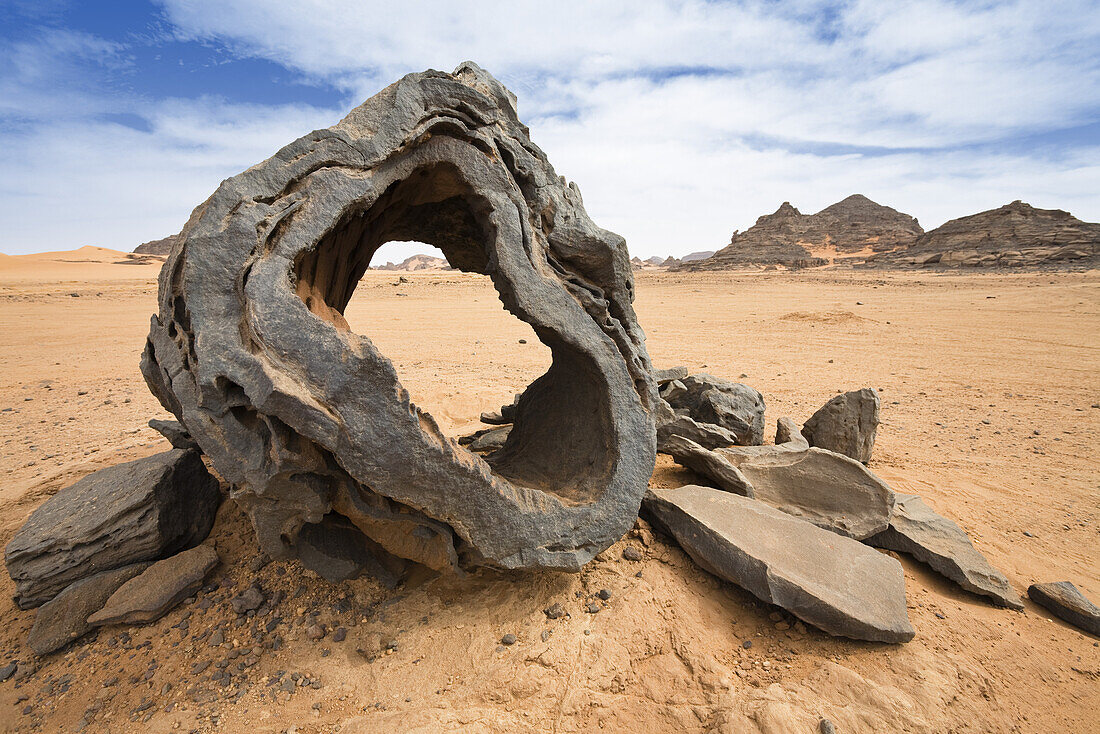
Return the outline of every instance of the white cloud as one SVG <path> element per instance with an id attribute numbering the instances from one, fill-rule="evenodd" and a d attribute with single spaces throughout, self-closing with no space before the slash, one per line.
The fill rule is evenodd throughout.
<path id="1" fill-rule="evenodd" d="M 520 113 L 560 173 L 579 183 L 595 221 L 626 236 L 633 252 L 644 256 L 716 248 L 784 200 L 813 212 L 855 191 L 917 216 L 926 227 L 1021 197 L 1038 206 L 1064 208 L 1087 220 L 1100 220 L 1100 144 L 1057 143 L 1058 131 L 1096 122 L 1100 108 L 1100 18 L 1088 0 L 972 4 L 921 0 L 893 3 L 859 0 L 839 5 L 821 2 L 598 2 L 562 0 L 551 5 L 499 0 L 462 5 L 421 0 L 404 3 L 306 0 L 292 4 L 250 0 L 164 0 L 165 13 L 177 38 L 224 45 L 233 55 L 273 60 L 301 76 L 343 89 L 350 108 L 404 73 L 431 67 L 448 70 L 469 57 L 494 73 L 520 96 Z M 16 133 L 0 132 L 18 145 L 0 157 L 5 193 L 0 252 L 52 249 L 90 243 L 122 248 L 174 231 L 222 179 L 274 153 L 283 144 L 346 113 L 298 105 L 250 106 L 224 100 L 116 99 L 81 81 L 94 67 L 131 63 L 122 46 L 72 33 L 25 44 L 21 69 L 0 82 L 0 113 L 22 121 Z M 146 133 L 101 121 L 102 111 L 135 111 L 150 123 Z M 1032 148 L 1021 141 L 1038 136 L 1048 143 Z"/>

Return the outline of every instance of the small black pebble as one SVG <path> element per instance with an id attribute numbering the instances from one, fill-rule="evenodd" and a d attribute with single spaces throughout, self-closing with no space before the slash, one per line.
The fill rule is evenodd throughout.
<path id="1" fill-rule="evenodd" d="M 504 635 L 501 639 L 501 644 L 508 646 L 515 644 L 517 640 L 517 638 L 513 633 L 509 633 Z"/>
<path id="2" fill-rule="evenodd" d="M 601 589 L 598 593 L 599 598 L 602 600 L 609 600 L 611 597 L 611 592 L 607 589 Z"/>
<path id="3" fill-rule="evenodd" d="M 743 649 L 748 649 L 752 647 L 752 643 L 753 644 L 751 640 L 744 640 L 742 644 Z"/>

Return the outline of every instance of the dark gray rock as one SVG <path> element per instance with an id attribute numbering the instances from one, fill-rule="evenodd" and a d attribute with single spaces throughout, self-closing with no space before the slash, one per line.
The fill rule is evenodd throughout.
<path id="1" fill-rule="evenodd" d="M 241 594 L 231 600 L 230 604 L 234 612 L 238 614 L 243 614 L 259 608 L 265 600 L 265 596 L 261 590 L 255 586 L 250 586 Z"/>
<path id="2" fill-rule="evenodd" d="M 176 449 L 100 470 L 63 489 L 40 506 L 18 531 L 5 549 L 5 562 L 16 587 L 16 603 L 24 609 L 43 604 L 75 581 L 107 570 L 162 557 L 203 541 L 210 531 L 221 498 L 217 480 L 210 475 L 197 452 Z"/>
<path id="3" fill-rule="evenodd" d="M 153 319 L 141 367 L 152 392 L 184 424 L 252 520 L 261 547 L 274 558 L 292 556 L 307 546 L 297 540 L 308 520 L 337 512 L 392 554 L 430 566 L 577 569 L 630 530 L 654 464 L 656 385 L 632 304 L 634 284 L 624 240 L 590 221 L 576 186 L 559 177 L 517 116 L 514 96 L 476 64 L 464 63 L 451 74 L 435 71 L 408 75 L 370 99 L 332 128 L 312 132 L 226 182 L 191 215 L 161 274 L 158 313 Z M 553 365 L 522 393 L 507 443 L 488 457 L 476 456 L 445 437 L 431 416 L 418 409 L 387 358 L 349 329 L 342 312 L 376 251 L 385 241 L 410 239 L 437 245 L 454 268 L 490 275 L 507 310 L 531 325 L 553 354 Z"/>
<path id="4" fill-rule="evenodd" d="M 718 425 L 707 423 L 700 423 L 689 416 L 678 415 L 660 423 L 657 430 L 658 440 L 658 450 L 662 453 L 672 453 L 664 447 L 673 437 L 685 438 L 705 448 L 711 449 L 736 445 L 743 439 L 732 432 Z"/>
<path id="5" fill-rule="evenodd" d="M 679 366 L 665 369 L 655 369 L 653 372 L 654 378 L 658 385 L 662 385 L 677 380 L 682 380 L 688 376 L 689 372 L 687 367 L 683 366 Z"/>
<path id="6" fill-rule="evenodd" d="M 500 412 L 494 411 L 488 411 L 482 413 L 480 416 L 480 422 L 492 425 L 497 425 L 497 426 L 509 424 L 511 421 L 505 418 Z"/>
<path id="7" fill-rule="evenodd" d="M 112 594 L 102 608 L 88 618 L 88 623 L 95 626 L 122 623 L 147 623 L 157 620 L 186 598 L 199 590 L 205 577 L 219 561 L 217 553 L 211 545 L 200 545 L 154 563 L 141 573 L 125 583 Z"/>
<path id="8" fill-rule="evenodd" d="M 178 421 L 155 419 L 151 419 L 147 424 L 152 428 L 157 431 L 169 441 L 174 448 L 186 450 L 199 450 L 198 445 L 183 426 Z"/>
<path id="9" fill-rule="evenodd" d="M 667 389 L 661 394 L 678 416 L 686 416 L 699 423 L 717 425 L 736 436 L 738 445 L 757 445 L 763 443 L 765 403 L 761 394 L 750 386 L 718 378 L 704 372 L 679 379 L 684 391 Z"/>
<path id="10" fill-rule="evenodd" d="M 645 511 L 663 526 L 703 569 L 746 589 L 767 603 L 777 605 L 830 634 L 882 642 L 906 642 L 916 634 L 907 617 L 903 569 L 897 561 L 854 540 L 843 538 L 760 502 L 712 488 L 690 485 L 674 489 L 650 489 L 645 500 Z"/>
<path id="11" fill-rule="evenodd" d="M 865 388 L 838 395 L 831 399 L 802 426 L 802 433 L 811 445 L 845 455 L 865 464 L 870 461 L 879 423 L 880 401 L 877 391 L 872 388 Z"/>
<path id="12" fill-rule="evenodd" d="M 679 463 L 713 482 L 723 490 L 765 502 L 783 511 L 850 538 L 863 540 L 887 529 L 894 504 L 894 492 L 863 465 L 845 456 L 816 448 L 808 448 L 796 439 L 777 446 L 738 446 L 708 450 L 686 439 L 675 437 L 662 444 L 662 449 Z"/>
<path id="13" fill-rule="evenodd" d="M 0 683 L 5 682 L 14 675 L 18 666 L 16 662 L 12 661 L 1 667 L 0 668 Z"/>
<path id="14" fill-rule="evenodd" d="M 512 429 L 512 425 L 502 425 L 500 427 L 486 431 L 480 435 L 468 445 L 468 450 L 476 452 L 490 452 L 503 448 Z"/>
<path id="15" fill-rule="evenodd" d="M 303 564 L 329 581 L 335 583 L 366 574 L 376 579 L 388 588 L 395 588 L 407 575 L 414 565 L 403 558 L 391 554 L 380 545 L 366 536 L 349 519 L 332 512 L 319 523 L 304 526 L 297 539 L 298 544 L 297 555 Z"/>
<path id="16" fill-rule="evenodd" d="M 94 626 L 88 623 L 89 616 L 103 608 L 110 596 L 122 585 L 148 568 L 150 563 L 140 563 L 101 573 L 73 583 L 51 600 L 38 608 L 34 623 L 27 639 L 27 645 L 36 655 L 43 656 L 58 650 L 92 630 Z"/>
<path id="17" fill-rule="evenodd" d="M 1059 618 L 1093 635 L 1100 636 L 1100 608 L 1085 597 L 1075 585 L 1068 581 L 1056 582 L 1031 585 L 1028 589 L 1028 595 L 1031 600 L 1048 610 Z"/>
<path id="18" fill-rule="evenodd" d="M 874 546 L 910 554 L 969 591 L 992 599 L 997 605 L 1023 610 L 1023 604 L 1005 576 L 989 564 L 983 555 L 975 549 L 964 530 L 954 522 L 936 513 L 916 495 L 897 495 L 889 528 L 865 541 Z"/>

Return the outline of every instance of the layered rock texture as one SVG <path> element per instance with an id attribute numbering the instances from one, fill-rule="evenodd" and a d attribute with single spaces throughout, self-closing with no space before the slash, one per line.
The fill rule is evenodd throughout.
<path id="1" fill-rule="evenodd" d="M 703 569 L 745 588 L 763 601 L 783 607 L 803 620 L 831 634 L 883 642 L 908 642 L 915 634 L 907 616 L 903 568 L 899 562 L 856 541 L 843 538 L 762 503 L 713 488 L 689 485 L 674 489 L 657 489 L 647 492 L 646 509 Z"/>
<path id="2" fill-rule="evenodd" d="M 915 218 L 874 202 L 858 193 L 811 215 L 804 215 L 788 202 L 784 202 L 774 214 L 761 216 L 753 226 L 744 232 L 734 232 L 729 245 L 708 258 L 692 262 L 684 261 L 676 268 L 684 270 L 710 270 L 736 268 L 749 265 L 772 264 L 793 268 L 824 265 L 838 259 L 864 257 L 873 253 L 891 251 L 909 246 L 924 232 Z"/>
<path id="3" fill-rule="evenodd" d="M 141 368 L 152 391 L 177 418 L 228 483 L 251 519 L 263 549 L 273 557 L 297 556 L 304 529 L 323 534 L 329 525 L 360 534 L 392 554 L 439 570 L 480 565 L 577 569 L 631 528 L 654 464 L 656 387 L 632 303 L 634 287 L 625 241 L 590 221 L 577 188 L 559 177 L 518 118 L 513 95 L 478 66 L 466 62 L 451 74 L 431 71 L 406 76 L 360 106 L 335 126 L 295 140 L 269 159 L 226 181 L 191 216 L 160 276 L 159 314 L 154 316 Z M 490 275 L 506 309 L 531 325 L 553 354 L 552 367 L 523 392 L 504 446 L 483 459 L 444 436 L 433 419 L 414 405 L 390 362 L 368 339 L 350 331 L 342 313 L 378 247 L 393 240 L 415 240 L 438 246 L 454 269 Z"/>
<path id="4" fill-rule="evenodd" d="M 143 561 L 154 560 L 202 542 L 211 530 L 221 497 L 216 479 L 210 475 L 197 452 L 175 449 L 160 454 L 103 469 L 58 492 L 38 508 L 12 538 L 5 551 L 5 562 L 16 587 L 16 603 L 24 609 L 42 605 L 74 582 L 94 574 Z"/>
<path id="5" fill-rule="evenodd" d="M 999 208 L 952 220 L 918 238 L 912 245 L 904 250 L 872 259 L 869 264 L 880 265 L 899 264 L 925 266 L 988 267 L 1009 267 L 1096 261 L 1100 256 L 1100 224 L 1082 222 L 1066 211 L 1039 209 L 1018 200 Z"/>
<path id="6" fill-rule="evenodd" d="M 167 256 L 170 252 L 178 239 L 179 235 L 172 235 L 158 240 L 149 241 L 138 245 L 133 251 L 134 253 L 150 255 Z"/>

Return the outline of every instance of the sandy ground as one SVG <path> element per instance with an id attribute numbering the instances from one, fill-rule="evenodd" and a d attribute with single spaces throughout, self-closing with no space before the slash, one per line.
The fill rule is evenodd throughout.
<path id="1" fill-rule="evenodd" d="M 290 562 L 249 568 L 257 552 L 250 527 L 227 501 L 212 535 L 223 560 L 205 591 L 152 626 L 108 629 L 38 663 L 34 674 L 0 684 L 0 731 L 213 731 L 240 732 L 553 731 L 813 732 L 822 716 L 846 732 L 1100 732 L 1100 651 L 1096 640 L 1058 621 L 1029 601 L 1023 614 L 994 608 L 903 556 L 914 641 L 902 646 L 858 643 L 807 630 L 737 588 L 710 577 L 644 524 L 578 574 L 479 572 L 464 580 L 422 579 L 390 593 L 367 580 L 332 586 Z M 1031 582 L 1069 579 L 1100 601 L 1100 466 L 1094 454 L 1100 414 L 1100 274 L 916 274 L 819 271 L 798 273 L 639 274 L 637 308 L 657 366 L 682 365 L 750 383 L 765 393 L 769 425 L 782 414 L 803 420 L 838 390 L 873 385 L 883 393 L 883 420 L 871 468 L 899 491 L 914 492 L 961 525 L 1022 594 Z M 165 415 L 144 387 L 137 366 L 155 296 L 156 263 L 117 265 L 117 253 L 82 251 L 0 260 L 0 544 L 46 496 L 92 470 L 168 447 L 144 422 Z M 550 356 L 525 325 L 504 313 L 487 279 L 468 275 L 369 273 L 348 309 L 349 322 L 393 359 L 414 397 L 455 435 L 476 427 L 479 412 L 507 401 L 545 368 Z M 32 661 L 23 641 L 34 617 L 11 604 L 12 582 L 0 578 L 0 661 Z M 237 619 L 226 600 L 255 578 L 282 603 L 260 619 Z M 652 483 L 670 487 L 695 478 L 661 457 Z M 304 628 L 315 621 L 347 631 L 346 640 L 308 640 Z M 612 594 L 596 615 L 582 610 L 601 588 Z M 571 613 L 550 622 L 541 611 L 558 601 Z M 234 675 L 228 686 L 209 680 L 219 665 Z M 644 552 L 641 563 L 621 559 L 627 543 Z M 506 632 L 519 638 L 513 647 L 498 644 Z M 215 630 L 227 641 L 212 647 Z"/>

